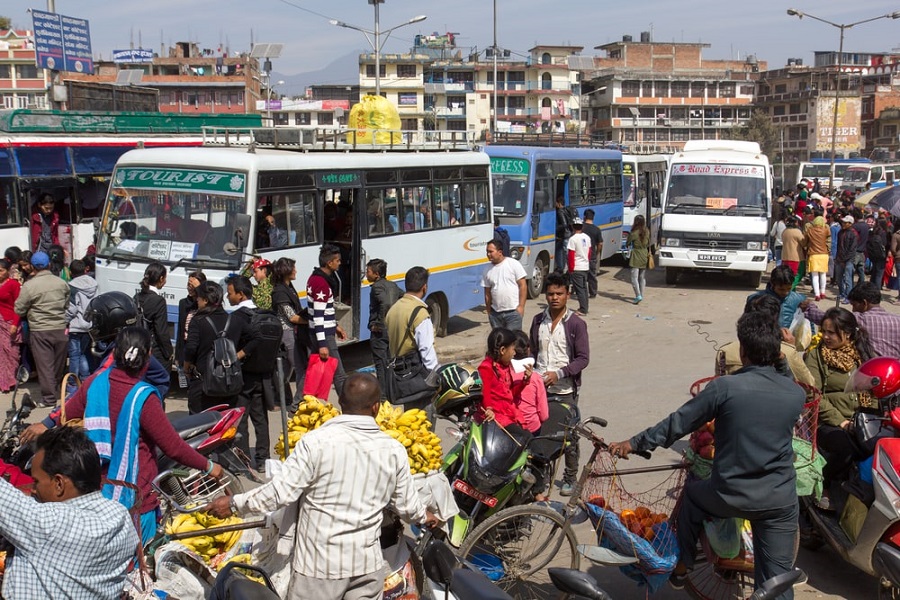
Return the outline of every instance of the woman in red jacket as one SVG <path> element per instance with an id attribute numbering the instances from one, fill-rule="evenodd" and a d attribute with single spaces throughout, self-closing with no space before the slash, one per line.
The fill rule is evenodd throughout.
<path id="1" fill-rule="evenodd" d="M 526 421 L 518 405 L 524 381 L 514 382 L 511 361 L 515 355 L 516 335 L 506 328 L 494 328 L 488 336 L 488 346 L 486 356 L 478 368 L 483 387 L 482 413 L 485 420 L 493 420 L 503 427 L 515 434 L 527 434 L 525 427 Z"/>
<path id="2" fill-rule="evenodd" d="M 19 346 L 20 340 L 19 329 L 20 317 L 14 312 L 14 304 L 19 295 L 21 285 L 17 280 L 10 276 L 11 263 L 5 259 L 0 259 L 0 391 L 7 392 L 15 387 L 16 372 L 19 362 Z"/>

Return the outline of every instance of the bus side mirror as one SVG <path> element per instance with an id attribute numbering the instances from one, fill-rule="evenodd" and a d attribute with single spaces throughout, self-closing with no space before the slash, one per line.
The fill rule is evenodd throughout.
<path id="1" fill-rule="evenodd" d="M 235 214 L 233 241 L 235 245 L 242 250 L 248 246 L 248 237 L 250 230 L 251 220 L 251 216 L 247 214 Z"/>

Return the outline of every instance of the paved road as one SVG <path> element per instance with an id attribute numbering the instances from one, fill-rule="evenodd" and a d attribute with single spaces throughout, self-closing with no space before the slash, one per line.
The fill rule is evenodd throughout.
<path id="1" fill-rule="evenodd" d="M 735 337 L 734 326 L 749 291 L 740 279 L 723 276 L 683 278 L 678 287 L 666 286 L 662 269 L 651 272 L 647 278 L 649 287 L 641 305 L 633 306 L 629 272 L 615 266 L 607 266 L 600 278 L 601 295 L 591 301 L 587 319 L 591 341 L 591 364 L 584 376 L 581 409 L 585 415 L 600 415 L 610 422 L 603 436 L 610 441 L 626 438 L 664 417 L 687 399 L 690 383 L 712 374 L 714 349 Z M 875 598 L 877 581 L 843 562 L 828 548 L 814 553 L 801 551 L 797 564 L 808 573 L 809 583 L 797 589 L 797 598 Z M 459 361 L 477 362 L 483 354 L 488 328 L 483 311 L 471 311 L 451 320 L 448 337 L 437 341 L 442 362 Z M 634 584 L 615 569 L 594 567 L 589 569 L 614 598 L 634 598 L 644 595 Z M 357 368 L 371 363 L 367 345 L 361 344 L 344 351 L 347 368 Z M 671 449 L 655 453 L 652 464 L 676 460 L 679 454 Z M 526 322 L 545 306 L 540 298 L 527 303 Z M 664 599 L 684 598 L 683 594 L 666 587 L 653 597 Z M 582 526 L 578 529 L 580 543 L 592 543 L 590 527 Z M 185 401 L 175 398 L 169 402 L 170 411 L 185 411 Z M 269 424 L 276 437 L 281 426 L 277 413 L 272 413 Z M 0 409 L 8 405 L 9 395 L 1 395 Z M 444 424 L 438 423 L 437 431 L 446 439 Z M 887 310 L 900 312 L 896 306 L 886 303 Z M 633 459 L 630 467 L 645 463 L 640 459 Z M 588 449 L 585 445 L 581 455 L 586 458 Z"/>

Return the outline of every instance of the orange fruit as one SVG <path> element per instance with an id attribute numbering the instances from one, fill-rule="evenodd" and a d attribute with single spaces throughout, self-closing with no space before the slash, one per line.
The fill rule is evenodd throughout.
<path id="1" fill-rule="evenodd" d="M 647 507 L 643 506 L 640 506 L 634 509 L 634 513 L 638 518 L 643 519 L 649 517 L 651 513 Z"/>
<path id="2" fill-rule="evenodd" d="M 643 538 L 648 541 L 652 541 L 655 537 L 655 533 L 652 528 L 648 527 L 645 527 L 643 531 Z"/>
<path id="3" fill-rule="evenodd" d="M 627 519 L 631 519 L 635 517 L 636 515 L 634 511 L 630 509 L 626 509 L 621 511 L 619 516 L 623 522 Z"/>

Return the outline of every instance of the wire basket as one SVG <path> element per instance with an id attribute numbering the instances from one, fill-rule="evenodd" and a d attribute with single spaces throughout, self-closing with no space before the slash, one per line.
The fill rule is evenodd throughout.
<path id="1" fill-rule="evenodd" d="M 162 498 L 170 504 L 172 508 L 178 512 L 190 512 L 208 503 L 218 496 L 224 494 L 232 482 L 232 476 L 225 472 L 219 480 L 200 471 L 192 469 L 179 469 L 166 470 L 154 479 L 152 485 Z"/>

